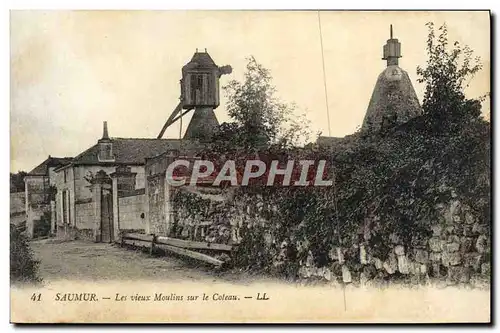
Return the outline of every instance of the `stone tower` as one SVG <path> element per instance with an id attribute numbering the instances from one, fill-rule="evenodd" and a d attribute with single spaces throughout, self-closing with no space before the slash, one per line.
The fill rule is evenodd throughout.
<path id="1" fill-rule="evenodd" d="M 422 114 L 422 110 L 408 74 L 408 73 L 399 67 L 398 61 L 401 56 L 401 45 L 398 39 L 393 38 L 393 30 L 391 24 L 390 29 L 390 37 L 383 49 L 383 60 L 387 60 L 387 68 L 379 75 L 369 103 L 362 127 L 362 131 L 378 131 L 384 127 L 391 124 L 400 124 L 406 122 L 412 118 Z"/>

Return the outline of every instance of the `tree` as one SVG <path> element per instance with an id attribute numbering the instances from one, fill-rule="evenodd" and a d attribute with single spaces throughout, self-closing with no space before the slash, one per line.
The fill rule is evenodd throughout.
<path id="1" fill-rule="evenodd" d="M 295 106 L 281 102 L 275 95 L 276 89 L 272 84 L 272 78 L 270 71 L 257 62 L 254 57 L 249 57 L 243 82 L 232 80 L 222 88 L 228 97 L 227 112 L 234 122 L 224 123 L 220 126 L 219 134 L 214 138 L 217 143 L 238 146 L 246 149 L 268 147 L 272 145 L 287 147 L 295 145 L 309 136 L 308 123 L 304 118 L 294 116 Z"/>
<path id="2" fill-rule="evenodd" d="M 19 171 L 16 173 L 10 173 L 10 191 L 11 193 L 16 192 L 24 192 L 25 188 L 24 178 L 26 177 L 27 173 L 24 171 Z"/>
<path id="3" fill-rule="evenodd" d="M 436 37 L 433 22 L 426 23 L 429 30 L 427 45 L 428 60 L 425 68 L 417 66 L 418 82 L 427 84 L 423 101 L 423 110 L 432 129 L 445 134 L 455 133 L 471 122 L 477 120 L 481 114 L 481 99 L 469 99 L 465 97 L 464 91 L 473 77 L 482 67 L 479 57 L 472 58 L 473 51 L 467 46 L 462 46 L 458 41 L 454 42 L 451 51 L 448 47 L 448 33 L 446 23 L 439 27 L 439 36 Z"/>

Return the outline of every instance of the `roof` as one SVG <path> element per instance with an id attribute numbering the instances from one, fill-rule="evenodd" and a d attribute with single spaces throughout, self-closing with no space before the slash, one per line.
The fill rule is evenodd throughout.
<path id="1" fill-rule="evenodd" d="M 193 56 L 189 63 L 183 67 L 198 68 L 204 68 L 209 69 L 218 68 L 218 67 L 208 53 L 204 52 L 195 52 Z"/>
<path id="2" fill-rule="evenodd" d="M 49 157 L 39 165 L 37 166 L 32 170 L 28 173 L 28 176 L 44 176 L 48 175 L 49 166 L 50 167 L 60 167 L 69 164 L 74 159 L 70 157 L 51 157 L 49 154 Z"/>
<path id="3" fill-rule="evenodd" d="M 160 139 L 138 138 L 112 138 L 108 141 L 112 143 L 112 153 L 114 157 L 114 161 L 113 164 L 145 164 L 145 158 L 161 154 L 170 149 L 179 149 L 181 141 L 177 139 Z M 73 163 L 74 165 L 83 164 L 91 164 L 93 165 L 108 164 L 111 162 L 101 162 L 98 160 L 99 144 L 97 143 L 74 158 Z"/>
<path id="4" fill-rule="evenodd" d="M 398 124 L 406 122 L 412 118 L 422 114 L 422 109 L 410 79 L 408 73 L 396 65 L 390 65 L 379 76 L 372 94 L 362 126 L 362 131 L 378 131 L 383 127 L 385 122 L 392 122 Z"/>

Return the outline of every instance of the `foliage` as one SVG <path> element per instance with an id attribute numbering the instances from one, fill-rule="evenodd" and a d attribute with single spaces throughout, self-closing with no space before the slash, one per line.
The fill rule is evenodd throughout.
<path id="1" fill-rule="evenodd" d="M 482 69 L 479 57 L 472 58 L 473 51 L 467 46 L 461 46 L 459 42 L 455 41 L 451 50 L 448 49 L 448 32 L 445 24 L 438 28 L 440 36 L 436 36 L 433 23 L 427 23 L 429 33 L 427 43 L 428 60 L 425 68 L 417 66 L 417 73 L 420 77 L 417 82 L 426 83 L 423 105 L 424 112 L 428 115 L 427 119 L 434 131 L 452 134 L 460 130 L 470 122 L 480 117 L 481 100 L 465 98 L 464 90 L 468 85 L 473 76 Z"/>
<path id="2" fill-rule="evenodd" d="M 257 62 L 254 57 L 249 57 L 243 82 L 232 80 L 222 88 L 228 97 L 227 110 L 234 122 L 224 123 L 220 126 L 219 133 L 213 140 L 220 149 L 227 150 L 236 147 L 240 147 L 247 150 L 254 148 L 268 147 L 272 145 L 277 145 L 281 147 L 289 147 L 294 146 L 307 139 L 309 135 L 308 123 L 304 116 L 294 117 L 295 106 L 281 102 L 276 96 L 276 89 L 272 84 L 272 78 L 270 71 Z"/>
<path id="3" fill-rule="evenodd" d="M 34 225 L 33 236 L 35 239 L 40 237 L 49 236 L 51 231 L 51 217 L 50 212 L 45 212 L 39 220 L 34 221 Z"/>
<path id="4" fill-rule="evenodd" d="M 36 283 L 41 281 L 38 274 L 39 261 L 35 260 L 34 257 L 33 252 L 30 247 L 26 236 L 17 229 L 15 225 L 11 224 L 10 227 L 10 275 L 11 283 L 26 282 Z"/>
<path id="5" fill-rule="evenodd" d="M 10 193 L 19 192 L 24 192 L 25 188 L 25 184 L 24 180 L 25 176 L 26 178 L 27 172 L 23 171 L 19 171 L 16 173 L 10 173 Z"/>

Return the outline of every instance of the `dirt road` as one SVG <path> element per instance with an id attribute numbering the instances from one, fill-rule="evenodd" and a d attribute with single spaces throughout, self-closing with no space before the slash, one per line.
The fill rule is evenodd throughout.
<path id="1" fill-rule="evenodd" d="M 76 241 L 67 241 L 63 242 L 52 239 L 36 241 L 30 243 L 36 257 L 40 262 L 40 276 L 46 281 L 73 279 L 82 280 L 174 280 L 180 279 L 184 281 L 215 280 L 218 274 L 210 268 L 202 265 L 197 266 L 177 258 L 167 257 L 151 257 L 148 253 L 121 248 L 117 245 Z"/>

